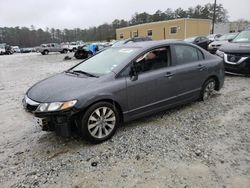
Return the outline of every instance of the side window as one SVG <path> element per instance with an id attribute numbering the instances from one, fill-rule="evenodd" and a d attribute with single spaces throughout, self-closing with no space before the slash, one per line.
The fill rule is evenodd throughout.
<path id="1" fill-rule="evenodd" d="M 202 59 L 204 59 L 203 55 L 201 51 L 191 46 L 181 45 L 177 45 L 173 48 L 175 48 L 176 60 L 177 61 L 176 64 L 179 65 L 185 64 L 198 61 Z"/>
<path id="2" fill-rule="evenodd" d="M 165 47 L 161 48 L 158 48 L 153 50 L 146 53 L 136 60 L 135 65 L 135 66 L 137 73 L 142 73 L 146 72 L 163 68 L 167 67 L 171 65 L 170 60 L 170 52 L 169 47 Z"/>
<path id="3" fill-rule="evenodd" d="M 202 52 L 198 49 L 196 49 L 197 51 L 198 56 L 199 60 L 204 60 L 204 56 Z"/>

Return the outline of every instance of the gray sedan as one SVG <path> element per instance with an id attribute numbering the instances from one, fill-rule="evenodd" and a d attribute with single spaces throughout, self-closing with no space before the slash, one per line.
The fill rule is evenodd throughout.
<path id="1" fill-rule="evenodd" d="M 119 47 L 110 48 L 97 54 L 66 71 L 41 81 L 30 88 L 27 92 L 23 100 L 23 104 L 26 110 L 32 113 L 37 119 L 37 123 L 46 131 L 56 131 L 57 135 L 70 136 L 72 129 L 83 135 L 86 139 L 96 143 L 104 141 L 112 137 L 120 124 L 138 118 L 182 104 L 197 100 L 208 100 L 215 90 L 220 90 L 224 82 L 224 68 L 222 59 L 209 53 L 195 45 L 174 41 L 151 41 L 124 45 Z"/>

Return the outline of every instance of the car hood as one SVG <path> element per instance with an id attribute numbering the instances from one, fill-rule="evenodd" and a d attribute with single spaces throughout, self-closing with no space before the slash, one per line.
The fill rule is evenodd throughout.
<path id="1" fill-rule="evenodd" d="M 89 92 L 90 88 L 96 88 L 100 83 L 101 77 L 97 78 L 93 77 L 87 77 L 72 75 L 65 73 L 61 73 L 54 76 L 48 78 L 37 83 L 33 86 L 27 91 L 27 96 L 31 99 L 35 101 L 40 103 L 55 102 L 60 102 L 72 100 L 76 99 L 84 94 L 84 92 Z"/>
<path id="2" fill-rule="evenodd" d="M 233 43 L 228 43 L 221 46 L 220 50 L 226 53 L 250 53 L 250 43 L 235 43 L 231 42 Z"/>
<path id="3" fill-rule="evenodd" d="M 228 41 L 215 41 L 211 43 L 209 44 L 211 45 L 223 45 L 228 43 Z"/>

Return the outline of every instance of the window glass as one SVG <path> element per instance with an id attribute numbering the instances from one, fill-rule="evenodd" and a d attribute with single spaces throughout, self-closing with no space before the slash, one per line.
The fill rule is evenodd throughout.
<path id="1" fill-rule="evenodd" d="M 133 33 L 133 37 L 138 37 L 138 32 L 136 31 L 134 32 Z"/>
<path id="2" fill-rule="evenodd" d="M 110 73 L 114 68 L 118 66 L 122 63 L 132 55 L 138 51 L 138 49 L 136 48 L 110 48 L 106 50 L 105 50 L 98 54 L 90 58 L 78 65 L 72 69 L 74 71 L 79 70 L 90 73 L 100 75 L 104 75 Z"/>
<path id="3" fill-rule="evenodd" d="M 199 60 L 203 60 L 204 59 L 204 55 L 203 54 L 200 50 L 196 49 L 197 51 Z"/>
<path id="4" fill-rule="evenodd" d="M 159 69 L 170 66 L 170 58 L 169 47 L 162 47 L 164 48 L 159 48 L 148 52 L 136 60 L 135 65 L 137 73 L 141 73 Z"/>
<path id="5" fill-rule="evenodd" d="M 147 36 L 152 36 L 152 30 L 148 30 L 147 32 Z"/>
<path id="6" fill-rule="evenodd" d="M 171 27 L 170 29 L 170 33 L 173 34 L 177 33 L 177 27 Z"/>
<path id="7" fill-rule="evenodd" d="M 175 47 L 175 51 L 177 60 L 176 64 L 179 65 L 188 63 L 198 61 L 200 60 L 198 59 L 202 58 L 203 60 L 203 56 L 200 51 L 200 54 L 199 51 L 195 48 L 190 46 L 180 45 L 176 45 Z M 200 56 L 201 56 L 200 58 L 199 57 Z"/>

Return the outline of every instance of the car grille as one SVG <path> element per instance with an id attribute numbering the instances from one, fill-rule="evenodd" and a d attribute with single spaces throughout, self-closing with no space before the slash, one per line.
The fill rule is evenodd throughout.
<path id="1" fill-rule="evenodd" d="M 225 56 L 225 70 L 228 72 L 236 73 L 239 74 L 250 75 L 250 55 L 248 54 L 243 55 L 241 54 L 227 54 L 227 56 Z M 246 57 L 246 59 L 242 59 L 242 57 Z"/>

